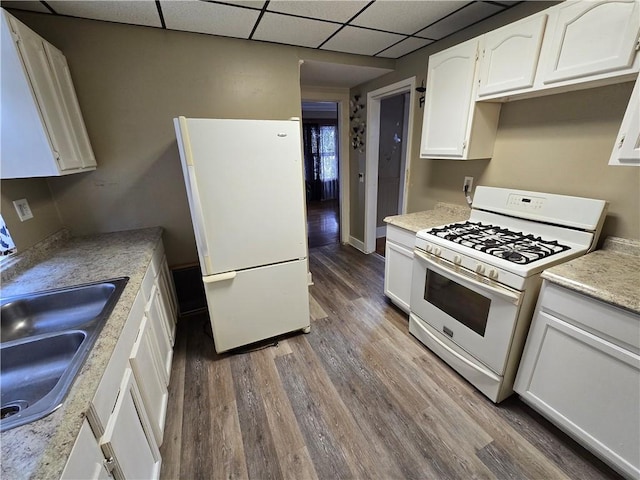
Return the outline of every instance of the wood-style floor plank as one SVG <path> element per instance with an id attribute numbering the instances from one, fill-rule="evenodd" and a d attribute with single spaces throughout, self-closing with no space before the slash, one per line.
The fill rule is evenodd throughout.
<path id="1" fill-rule="evenodd" d="M 408 333 L 407 316 L 387 301 L 383 294 L 384 260 L 376 255 L 365 255 L 348 246 L 328 245 L 310 250 L 310 265 L 315 285 L 310 287 L 311 333 L 282 336 L 276 348 L 264 346 L 221 355 L 215 354 L 206 312 L 179 321 L 168 409 L 172 418 L 167 420 L 161 477 L 165 479 L 329 479 L 466 479 L 501 480 L 620 479 L 617 474 L 529 408 L 515 396 L 496 406 Z"/>

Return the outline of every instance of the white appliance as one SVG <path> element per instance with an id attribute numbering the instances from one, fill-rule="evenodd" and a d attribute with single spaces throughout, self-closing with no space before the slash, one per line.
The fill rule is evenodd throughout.
<path id="1" fill-rule="evenodd" d="M 607 202 L 599 200 L 542 193 L 478 186 L 476 190 L 469 220 L 417 232 L 413 268 L 409 331 L 493 401 L 498 403 L 511 394 L 515 376 L 541 284 L 540 274 L 544 269 L 584 254 L 595 247 L 606 215 Z"/>
<path id="2" fill-rule="evenodd" d="M 308 332 L 310 327 L 308 287 L 307 247 L 300 121 L 205 119 L 178 117 L 174 122 L 215 344 L 218 353 L 299 329 Z"/>

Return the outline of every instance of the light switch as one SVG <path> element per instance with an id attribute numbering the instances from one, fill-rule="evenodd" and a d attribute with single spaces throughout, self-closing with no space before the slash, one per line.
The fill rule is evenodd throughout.
<path id="1" fill-rule="evenodd" d="M 23 222 L 26 220 L 33 218 L 33 214 L 29 206 L 27 199 L 20 199 L 18 200 L 12 201 L 17 212 L 19 219 Z"/>

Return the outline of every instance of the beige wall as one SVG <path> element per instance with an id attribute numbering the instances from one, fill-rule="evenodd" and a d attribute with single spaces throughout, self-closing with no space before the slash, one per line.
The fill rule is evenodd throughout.
<path id="1" fill-rule="evenodd" d="M 419 148 L 423 110 L 417 108 L 414 120 L 414 144 L 411 153 L 407 213 L 431 208 L 439 201 L 461 204 L 465 203 L 461 190 L 464 176 L 474 176 L 474 185 L 507 187 L 604 199 L 610 202 L 609 212 L 603 234 L 639 239 L 640 235 L 640 169 L 631 167 L 611 167 L 607 165 L 630 94 L 632 83 L 624 84 L 507 103 L 502 107 L 493 158 L 489 160 L 459 161 L 449 160 L 424 160 L 419 158 Z M 449 38 L 400 59 L 394 72 L 351 91 L 363 94 L 415 75 L 419 84 L 426 76 L 426 69 L 429 55 L 448 47 L 548 7 L 552 2 L 525 2 L 516 7 Z M 354 222 L 351 234 L 362 240 L 364 221 L 364 203 L 352 204 Z M 361 158 L 352 154 L 351 164 L 361 163 Z M 352 187 L 357 189 L 359 185 L 352 182 Z"/>
<path id="2" fill-rule="evenodd" d="M 95 172 L 48 180 L 63 221 L 75 235 L 160 225 L 165 229 L 165 243 L 169 264 L 175 265 L 197 262 L 194 238 L 179 159 L 172 119 L 179 115 L 197 117 L 282 119 L 301 115 L 301 98 L 299 80 L 299 59 L 308 59 L 384 67 L 389 67 L 389 59 L 378 59 L 197 34 L 14 11 L 16 16 L 63 51 L 68 60 L 98 165 Z"/>
<path id="3" fill-rule="evenodd" d="M 33 179 L 23 179 L 3 180 L 0 185 L 1 207 L 2 216 L 5 221 L 19 252 L 27 249 L 59 230 L 63 227 L 60 217 L 45 178 L 35 178 Z M 21 223 L 12 202 L 26 197 L 34 217 Z"/>

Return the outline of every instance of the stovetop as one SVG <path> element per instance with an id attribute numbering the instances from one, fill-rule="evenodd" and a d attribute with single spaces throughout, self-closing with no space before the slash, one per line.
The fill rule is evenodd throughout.
<path id="1" fill-rule="evenodd" d="M 529 233 L 525 233 L 494 225 L 480 222 L 467 221 L 463 223 L 458 223 L 430 229 L 429 233 L 433 235 L 516 264 L 523 265 L 543 259 L 570 249 L 570 246 L 562 244 L 556 240 L 545 239 Z"/>

